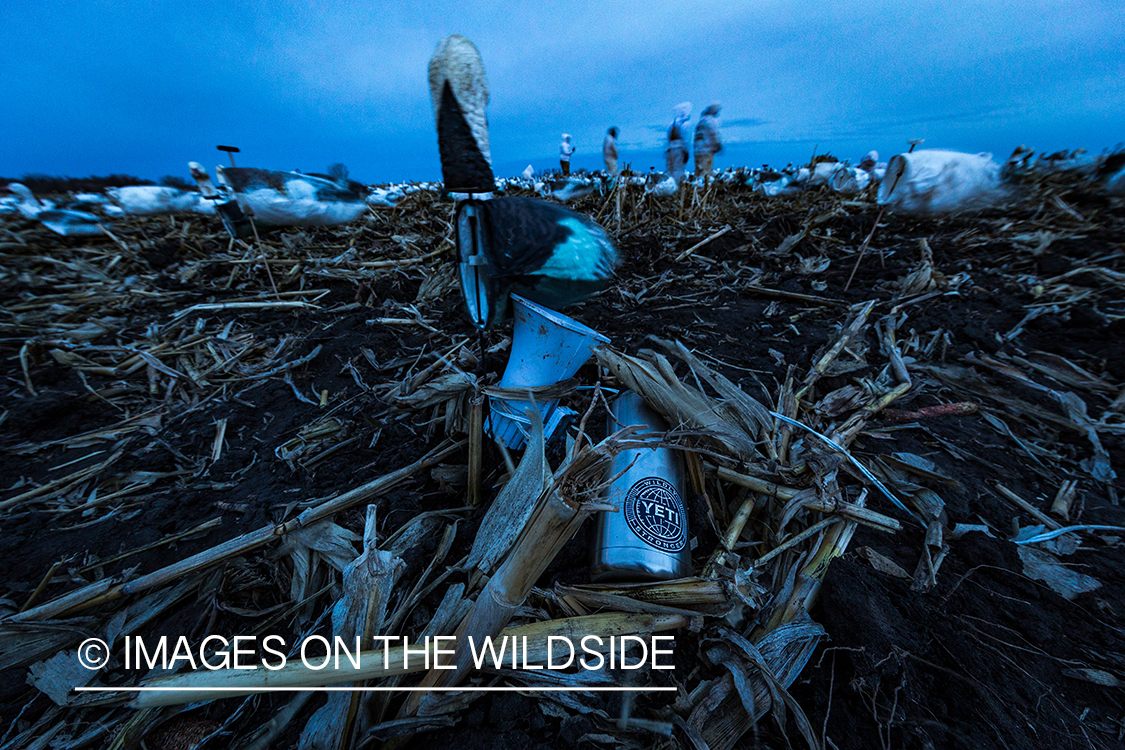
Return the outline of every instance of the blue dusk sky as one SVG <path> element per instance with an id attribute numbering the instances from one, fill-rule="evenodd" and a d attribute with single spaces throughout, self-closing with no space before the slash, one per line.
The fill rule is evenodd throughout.
<path id="1" fill-rule="evenodd" d="M 239 146 L 238 165 L 322 172 L 330 162 L 345 162 L 354 178 L 370 183 L 441 179 L 426 77 L 428 60 L 440 38 L 454 32 L 471 38 L 482 53 L 491 89 L 489 121 L 494 165 L 499 176 L 556 166 L 560 133 L 573 134 L 576 167 L 601 167 L 600 143 L 609 124 L 619 126 L 622 160 L 639 169 L 662 165 L 662 142 L 674 105 L 684 100 L 694 103 L 692 124 L 710 101 L 722 100 L 724 150 L 716 167 L 807 161 L 814 149 L 854 160 L 875 148 L 884 159 L 922 137 L 926 147 L 993 152 L 999 161 L 1020 143 L 1045 152 L 1082 147 L 1095 154 L 1125 139 L 1125 5 L 1118 0 L 843 2 L 681 2 L 620 0 L 614 3 L 400 2 L 281 2 L 130 0 L 75 2 L 32 0 L 6 5 L 0 31 L 1 176 L 16 177 L 29 173 L 77 176 L 129 173 L 152 179 L 171 174 L 188 177 L 186 162 L 227 163 L 216 144 Z"/>

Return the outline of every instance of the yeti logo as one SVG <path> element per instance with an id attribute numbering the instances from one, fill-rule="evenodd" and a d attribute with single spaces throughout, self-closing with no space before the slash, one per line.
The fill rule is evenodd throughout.
<path id="1" fill-rule="evenodd" d="M 687 542 L 684 505 L 674 485 L 664 479 L 656 477 L 648 477 L 635 482 L 627 493 L 624 505 L 626 523 L 636 536 L 648 544 L 664 552 L 677 553 L 684 549 Z"/>

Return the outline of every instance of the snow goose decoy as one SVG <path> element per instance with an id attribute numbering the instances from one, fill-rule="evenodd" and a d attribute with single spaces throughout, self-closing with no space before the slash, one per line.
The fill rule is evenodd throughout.
<path id="1" fill-rule="evenodd" d="M 51 201 L 43 201 L 36 197 L 30 189 L 25 185 L 21 183 L 9 183 L 8 188 L 13 194 L 17 195 L 22 199 L 15 206 L 16 210 L 24 217 L 30 219 L 35 219 L 42 212 L 48 210 L 53 209 L 55 204 Z"/>
<path id="2" fill-rule="evenodd" d="M 211 203 L 212 211 L 218 215 L 224 227 L 233 238 L 248 237 L 253 234 L 253 229 L 248 218 L 243 213 L 236 199 L 231 195 L 229 190 L 221 191 L 217 189 L 206 169 L 199 162 L 189 162 L 189 170 L 200 191 L 201 199 L 200 204 Z"/>
<path id="3" fill-rule="evenodd" d="M 68 202 L 67 207 L 77 209 L 83 206 L 102 207 L 110 203 L 110 199 L 104 194 L 88 192 L 79 192 L 72 195 L 71 200 Z"/>
<path id="4" fill-rule="evenodd" d="M 803 191 L 802 183 L 791 175 L 770 169 L 765 169 L 759 173 L 755 191 L 770 197 L 787 197 L 796 195 Z"/>
<path id="5" fill-rule="evenodd" d="M 645 193 L 660 197 L 669 197 L 677 194 L 680 186 L 673 175 L 653 171 L 646 177 L 645 187 Z"/>
<path id="6" fill-rule="evenodd" d="M 544 187 L 554 199 L 565 202 L 579 200 L 593 194 L 598 190 L 598 186 L 593 180 L 580 178 L 571 176 L 546 183 Z"/>
<path id="7" fill-rule="evenodd" d="M 350 223 L 368 210 L 366 189 L 358 183 L 319 175 L 251 168 L 217 167 L 218 181 L 230 189 L 244 212 L 259 226 L 330 226 Z"/>
<path id="8" fill-rule="evenodd" d="M 984 207 L 1003 197 L 1000 182 L 1001 169 L 989 153 L 973 154 L 934 149 L 913 151 L 892 157 L 878 192 L 876 202 L 892 210 L 920 214 L 935 214 Z"/>
<path id="9" fill-rule="evenodd" d="M 1110 194 L 1125 195 L 1125 152 L 1119 151 L 1104 158 L 1098 167 L 1096 173 L 1096 179 L 1102 181 L 1106 189 Z"/>
<path id="10" fill-rule="evenodd" d="M 39 213 L 36 218 L 46 227 L 57 234 L 64 236 L 89 236 L 104 235 L 105 231 L 101 223 L 101 218 L 96 215 L 85 212 L 69 209 L 49 209 Z"/>
<path id="11" fill-rule="evenodd" d="M 149 185 L 140 185 L 113 188 L 109 188 L 106 192 L 112 199 L 126 214 L 140 216 L 153 216 L 196 211 L 200 204 L 200 195 L 192 191 L 186 191 L 173 187 Z"/>
<path id="12" fill-rule="evenodd" d="M 105 233 L 98 216 L 85 212 L 63 208 L 55 208 L 53 201 L 43 201 L 37 198 L 28 187 L 20 183 L 10 183 L 7 188 L 23 200 L 14 207 L 26 218 L 38 220 L 54 233 L 64 236 L 83 236 L 100 235 Z"/>
<path id="13" fill-rule="evenodd" d="M 469 39 L 453 34 L 440 41 L 429 65 L 429 84 L 436 123 L 445 190 L 462 199 L 457 206 L 456 235 L 460 258 L 460 277 L 469 316 L 481 331 L 503 318 L 512 293 L 557 310 L 604 288 L 612 277 L 617 260 L 616 250 L 603 229 L 587 218 L 554 203 L 532 198 L 491 196 L 496 184 L 492 170 L 486 112 L 489 95 L 484 68 L 479 52 Z"/>
<path id="14" fill-rule="evenodd" d="M 394 207 L 406 195 L 400 187 L 390 186 L 388 187 L 379 187 L 371 188 L 366 200 L 369 205 L 374 206 Z"/>

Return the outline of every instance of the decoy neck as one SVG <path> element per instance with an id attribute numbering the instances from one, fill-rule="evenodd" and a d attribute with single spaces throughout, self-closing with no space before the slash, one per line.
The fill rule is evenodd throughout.
<path id="1" fill-rule="evenodd" d="M 429 63 L 429 85 L 438 134 L 439 151 L 445 188 L 449 192 L 486 193 L 495 190 L 495 180 L 491 166 L 486 109 L 489 98 L 487 80 L 480 54 L 471 41 L 461 35 L 452 35 L 442 39 Z"/>

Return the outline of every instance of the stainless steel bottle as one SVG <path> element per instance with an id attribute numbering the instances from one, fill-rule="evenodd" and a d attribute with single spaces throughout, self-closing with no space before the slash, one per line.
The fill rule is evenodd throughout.
<path id="1" fill-rule="evenodd" d="M 619 477 L 606 490 L 606 501 L 619 507 L 620 512 L 599 512 L 593 547 L 591 575 L 593 581 L 647 581 L 672 579 L 690 575 L 691 567 L 687 518 L 684 502 L 684 475 L 683 462 L 679 452 L 668 448 L 643 448 L 621 452 L 612 462 L 609 477 Z M 616 423 L 610 420 L 609 429 L 640 424 L 647 426 L 646 432 L 663 432 L 668 429 L 661 417 L 647 406 L 637 394 L 625 390 L 614 402 L 612 408 Z"/>

